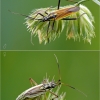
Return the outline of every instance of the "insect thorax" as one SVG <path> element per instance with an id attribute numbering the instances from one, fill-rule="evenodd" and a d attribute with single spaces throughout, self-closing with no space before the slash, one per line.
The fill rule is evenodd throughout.
<path id="1" fill-rule="evenodd" d="M 53 20 L 55 19 L 57 15 L 53 13 L 48 14 L 50 15 L 44 17 L 42 20 L 43 22 Z"/>
<path id="2" fill-rule="evenodd" d="M 43 88 L 46 90 L 51 89 L 56 87 L 58 85 L 56 83 L 52 81 L 53 82 L 43 83 Z"/>

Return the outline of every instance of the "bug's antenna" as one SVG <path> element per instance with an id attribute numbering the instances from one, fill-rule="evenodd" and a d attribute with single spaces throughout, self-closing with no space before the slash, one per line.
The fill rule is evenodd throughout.
<path id="1" fill-rule="evenodd" d="M 55 56 L 58 67 L 59 77 L 59 81 L 61 81 L 61 76 L 59 64 L 57 56 L 54 54 L 54 56 Z"/>
<path id="2" fill-rule="evenodd" d="M 60 83 L 71 88 L 75 90 L 76 90 L 82 94 L 87 97 L 87 95 L 83 92 L 78 89 L 77 89 L 74 87 L 64 83 Z"/>
<path id="3" fill-rule="evenodd" d="M 10 12 L 14 14 L 19 15 L 26 17 L 27 17 L 33 20 L 34 18 L 31 17 L 27 15 L 14 12 L 11 11 L 11 10 L 7 10 Z"/>
<path id="4" fill-rule="evenodd" d="M 14 14 L 23 16 L 30 19 L 31 20 L 37 20 L 41 21 L 43 19 L 37 19 L 24 14 L 13 12 L 11 10 L 7 10 L 10 12 Z"/>

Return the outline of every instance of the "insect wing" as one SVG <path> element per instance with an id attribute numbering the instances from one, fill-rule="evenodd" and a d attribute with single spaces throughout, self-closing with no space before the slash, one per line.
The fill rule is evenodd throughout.
<path id="1" fill-rule="evenodd" d="M 32 100 L 39 96 L 44 94 L 45 92 L 45 90 L 43 88 L 43 84 L 41 84 L 36 86 L 35 86 L 28 89 L 19 95 L 16 99 L 17 100 Z"/>
<path id="2" fill-rule="evenodd" d="M 71 8 L 66 8 L 59 10 L 55 12 L 57 16 L 56 19 L 57 21 L 57 19 L 61 19 L 67 17 L 72 14 L 78 11 L 79 11 L 80 8 L 78 7 L 69 7 Z"/>

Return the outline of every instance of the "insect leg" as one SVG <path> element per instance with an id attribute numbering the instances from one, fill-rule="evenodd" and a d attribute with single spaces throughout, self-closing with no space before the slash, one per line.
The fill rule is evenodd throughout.
<path id="1" fill-rule="evenodd" d="M 76 20 L 80 18 L 78 18 L 64 18 L 61 20 Z"/>
<path id="2" fill-rule="evenodd" d="M 45 13 L 46 14 L 48 15 L 48 12 L 46 10 Z"/>
<path id="3" fill-rule="evenodd" d="M 55 13 L 52 13 L 48 15 L 48 17 L 51 16 L 53 16 L 48 20 L 53 19 L 52 22 L 53 20 L 52 26 L 52 30 L 54 30 L 54 27 L 56 15 L 53 14 Z"/>
<path id="4" fill-rule="evenodd" d="M 45 14 L 49 15 L 47 11 L 51 9 L 49 8 L 53 8 L 52 7 L 51 5 L 45 12 Z"/>
<path id="5" fill-rule="evenodd" d="M 49 8 L 53 7 L 51 6 L 42 13 L 44 13 L 48 15 L 49 15 L 47 11 L 51 9 Z M 36 19 L 37 15 L 39 15 L 43 16 L 43 18 L 46 16 L 42 15 L 44 14 L 38 13 L 37 14 L 35 17 Z M 37 20 L 38 20 L 38 19 L 37 18 Z"/>
<path id="6" fill-rule="evenodd" d="M 58 9 L 57 7 L 58 11 L 60 7 L 60 1 L 62 0 L 58 0 Z"/>
<path id="7" fill-rule="evenodd" d="M 47 11 L 51 9 L 50 8 L 53 6 L 50 7 L 46 10 L 43 12 L 48 15 L 49 15 Z M 37 14 L 35 17 L 36 19 L 37 15 L 39 15 L 43 16 L 43 18 L 46 16 L 42 15 L 44 14 L 38 13 Z"/>
<path id="8" fill-rule="evenodd" d="M 29 80 L 32 86 L 34 85 L 32 84 L 37 85 L 39 85 L 31 78 L 29 78 Z"/>
<path id="9" fill-rule="evenodd" d="M 57 95 L 51 91 L 50 90 L 48 91 L 56 97 L 52 98 L 52 100 L 55 100 L 53 99 L 58 98 L 58 95 Z"/>
<path id="10" fill-rule="evenodd" d="M 54 30 L 55 18 L 52 25 L 52 30 Z"/>
<path id="11" fill-rule="evenodd" d="M 85 14 L 87 13 L 84 13 L 79 16 L 80 17 L 74 18 L 64 18 L 61 20 L 77 20 L 78 19 Z"/>
<path id="12" fill-rule="evenodd" d="M 44 19 L 45 16 L 43 14 L 39 13 L 37 13 L 35 17 L 32 19 L 34 19 L 39 15 L 43 17 Z"/>

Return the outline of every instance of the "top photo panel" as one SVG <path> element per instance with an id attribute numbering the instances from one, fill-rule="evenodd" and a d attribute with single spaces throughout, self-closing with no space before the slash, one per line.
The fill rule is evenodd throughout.
<path id="1" fill-rule="evenodd" d="M 100 1 L 98 0 L 1 0 L 1 50 L 100 50 Z"/>

